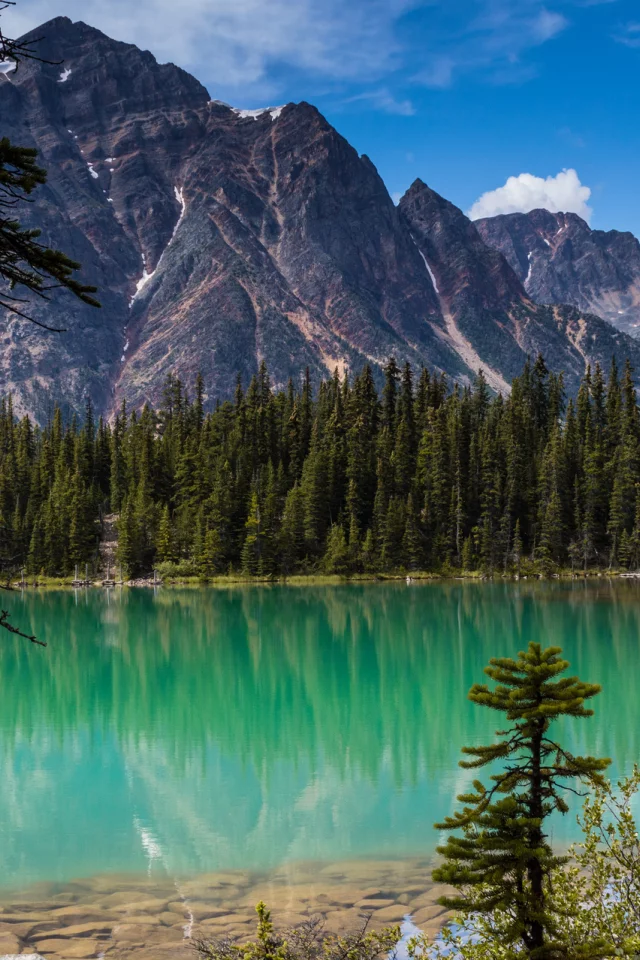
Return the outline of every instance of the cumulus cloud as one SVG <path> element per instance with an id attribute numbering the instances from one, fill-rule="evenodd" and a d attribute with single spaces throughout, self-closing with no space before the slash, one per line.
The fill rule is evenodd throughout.
<path id="1" fill-rule="evenodd" d="M 566 169 L 554 176 L 543 178 L 526 173 L 510 177 L 503 186 L 483 194 L 470 208 L 468 215 L 472 220 L 504 214 L 518 212 L 526 213 L 532 210 L 540 208 L 553 212 L 574 212 L 589 222 L 593 211 L 588 203 L 592 190 L 581 182 L 575 169 Z"/>

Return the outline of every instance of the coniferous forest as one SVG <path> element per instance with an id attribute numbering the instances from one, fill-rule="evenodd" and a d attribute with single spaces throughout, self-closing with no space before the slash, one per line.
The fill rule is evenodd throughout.
<path id="1" fill-rule="evenodd" d="M 109 513 L 118 515 L 118 560 L 129 577 L 147 573 L 157 564 L 163 572 L 207 578 L 232 572 L 263 577 L 301 573 L 451 572 L 461 570 L 494 574 L 639 567 L 640 559 L 640 418 L 630 365 L 620 372 L 613 363 L 607 377 L 599 367 L 587 371 L 575 400 L 566 398 L 561 377 L 548 371 L 541 356 L 514 379 L 510 397 L 493 396 L 480 374 L 472 388 L 451 387 L 445 378 L 388 362 L 380 394 L 368 366 L 354 379 L 328 378 L 314 394 L 307 376 L 300 388 L 273 392 L 264 366 L 245 391 L 239 383 L 234 399 L 205 414 L 203 379 L 198 378 L 191 398 L 177 377 L 167 378 L 161 410 L 121 411 L 111 424 L 95 419 L 89 404 L 83 422 L 64 423 L 59 409 L 44 429 L 14 417 L 9 397 L 0 409 L 0 516 L 3 569 L 33 574 L 69 575 L 78 563 L 96 570 L 102 521 Z"/>

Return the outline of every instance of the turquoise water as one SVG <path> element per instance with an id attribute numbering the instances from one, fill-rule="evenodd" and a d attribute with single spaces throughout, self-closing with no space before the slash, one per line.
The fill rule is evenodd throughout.
<path id="1" fill-rule="evenodd" d="M 573 749 L 616 758 L 615 773 L 629 769 L 640 754 L 637 666 L 640 643 L 640 589 L 636 583 L 601 583 L 509 584 L 449 583 L 248 588 L 31 592 L 5 598 L 15 622 L 49 642 L 45 650 L 8 635 L 0 637 L 2 696 L 0 703 L 0 877 L 5 886 L 161 868 L 175 877 L 236 868 L 269 870 L 294 861 L 416 857 L 432 852 L 438 837 L 431 824 L 453 810 L 453 795 L 466 785 L 466 775 L 457 767 L 460 745 L 488 741 L 497 718 L 467 702 L 466 694 L 491 655 L 512 655 L 531 639 L 562 645 L 577 674 L 604 685 L 593 720 L 565 722 L 562 732 Z M 554 836 L 562 844 L 575 835 L 573 813 L 555 824 Z"/>

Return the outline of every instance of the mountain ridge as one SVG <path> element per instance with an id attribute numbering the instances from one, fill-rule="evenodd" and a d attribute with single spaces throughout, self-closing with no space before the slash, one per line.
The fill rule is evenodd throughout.
<path id="1" fill-rule="evenodd" d="M 640 335 L 640 242 L 631 232 L 613 230 L 605 231 L 592 229 L 585 220 L 575 213 L 552 213 L 542 208 L 526 213 L 507 214 L 476 221 L 476 226 L 485 243 L 505 256 L 532 299 L 540 303 L 568 303 L 582 310 L 597 314 L 620 330 L 635 336 Z"/>
<path id="2" fill-rule="evenodd" d="M 36 147 L 50 178 L 36 202 L 25 211 L 25 225 L 42 227 L 44 240 L 83 263 L 82 279 L 96 284 L 103 306 L 99 314 L 62 296 L 50 305 L 33 304 L 34 317 L 46 316 L 70 332 L 45 339 L 14 318 L 7 320 L 0 366 L 1 392 L 13 391 L 17 410 L 45 419 L 54 401 L 81 410 L 88 395 L 100 412 L 111 413 L 125 400 L 132 407 L 159 402 L 168 372 L 190 383 L 200 371 L 208 387 L 208 403 L 232 395 L 238 373 L 245 383 L 265 360 L 277 388 L 308 368 L 315 383 L 333 369 L 354 371 L 371 362 L 377 377 L 388 358 L 429 366 L 467 384 L 482 366 L 494 390 L 504 392 L 528 355 L 542 351 L 554 369 L 565 369 L 568 390 L 575 391 L 586 362 L 630 355 L 640 369 L 640 346 L 596 319 L 567 306 L 544 307 L 534 303 L 504 254 L 490 248 L 462 212 L 418 181 L 396 207 L 370 158 L 359 154 L 312 105 L 304 102 L 256 111 L 238 110 L 213 99 L 202 84 L 174 64 L 158 64 L 151 53 L 109 38 L 89 25 L 60 17 L 38 28 L 43 58 L 64 64 L 26 62 L 15 75 L 0 77 L 0 105 L 8 134 L 14 142 Z"/>

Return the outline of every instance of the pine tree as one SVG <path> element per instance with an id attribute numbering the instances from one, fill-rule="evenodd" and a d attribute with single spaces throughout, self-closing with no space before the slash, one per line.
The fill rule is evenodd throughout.
<path id="1" fill-rule="evenodd" d="M 470 572 L 476 568 L 476 560 L 474 552 L 473 541 L 472 535 L 464 539 L 461 561 L 463 571 Z"/>
<path id="2" fill-rule="evenodd" d="M 126 575 L 130 577 L 135 577 L 141 572 L 142 552 L 140 541 L 140 534 L 133 503 L 127 498 L 123 504 L 118 523 L 118 547 L 116 555 L 116 560 L 122 567 Z"/>
<path id="3" fill-rule="evenodd" d="M 375 538 L 372 529 L 369 528 L 362 544 L 360 552 L 360 560 L 363 570 L 368 573 L 375 573 L 379 568 L 379 560 L 377 551 Z"/>
<path id="4" fill-rule="evenodd" d="M 196 560 L 199 575 L 204 578 L 211 578 L 224 572 L 225 566 L 225 551 L 218 527 L 212 527 L 207 529 L 202 540 L 201 548 L 196 554 Z"/>
<path id="5" fill-rule="evenodd" d="M 515 528 L 511 556 L 513 565 L 517 576 L 520 576 L 521 568 L 521 564 L 523 553 L 523 546 L 520 528 L 520 522 L 518 518 Z"/>
<path id="6" fill-rule="evenodd" d="M 544 514 L 541 531 L 539 555 L 542 562 L 543 570 L 547 573 L 561 561 L 564 548 L 563 519 L 562 506 L 557 488 L 554 487 L 548 500 Z"/>
<path id="7" fill-rule="evenodd" d="M 381 553 L 381 560 L 383 568 L 387 570 L 393 570 L 402 566 L 404 557 L 403 550 L 403 544 L 406 524 L 404 502 L 398 497 L 393 497 L 389 503 L 385 518 L 381 541 L 382 546 Z"/>
<path id="8" fill-rule="evenodd" d="M 64 288 L 88 305 L 99 307 L 99 303 L 92 295 L 97 288 L 81 284 L 73 275 L 81 266 L 62 252 L 47 247 L 39 241 L 40 230 L 24 227 L 19 223 L 17 206 L 30 202 L 30 196 L 37 187 L 46 184 L 47 172 L 36 164 L 37 151 L 32 148 L 12 144 L 6 136 L 0 140 L 0 277 L 2 281 L 2 292 L 0 296 L 0 308 L 21 316 L 46 329 L 63 332 L 29 316 L 24 310 L 25 292 L 29 291 L 46 300 L 51 289 Z M 4 62 L 7 48 L 4 37 L 0 33 L 0 57 Z M 16 62 L 23 57 L 12 55 L 11 59 Z"/>
<path id="9" fill-rule="evenodd" d="M 312 434 L 311 447 L 303 468 L 301 484 L 301 491 L 304 502 L 304 527 L 305 549 L 309 556 L 316 557 L 321 554 L 327 525 L 328 511 L 327 475 L 325 458 L 322 452 L 318 438 L 318 425 L 314 424 Z"/>
<path id="10" fill-rule="evenodd" d="M 27 571 L 31 574 L 37 575 L 45 568 L 46 560 L 44 542 L 44 537 L 42 523 L 39 517 L 34 524 L 31 536 L 27 562 Z"/>
<path id="11" fill-rule="evenodd" d="M 414 571 L 419 570 L 423 566 L 424 556 L 423 542 L 420 529 L 419 518 L 414 505 L 414 501 L 411 493 L 407 500 L 405 515 L 405 526 L 402 547 L 402 551 L 406 566 L 410 570 Z"/>
<path id="12" fill-rule="evenodd" d="M 249 511 L 245 525 L 246 534 L 242 551 L 242 572 L 247 575 L 256 576 L 262 574 L 262 551 L 263 543 L 262 538 L 261 511 L 257 492 L 254 492 L 251 497 Z"/>
<path id="13" fill-rule="evenodd" d="M 326 551 L 323 560 L 323 567 L 325 572 L 333 574 L 344 574 L 348 572 L 349 568 L 349 550 L 343 526 L 340 524 L 335 524 L 330 527 L 327 543 Z"/>
<path id="14" fill-rule="evenodd" d="M 161 514 L 155 543 L 156 547 L 156 557 L 159 562 L 175 561 L 175 557 L 171 519 L 169 509 L 169 505 L 165 504 Z"/>
<path id="15" fill-rule="evenodd" d="M 306 554 L 305 521 L 305 498 L 302 488 L 296 484 L 287 495 L 283 511 L 280 535 L 280 552 L 282 568 L 285 573 L 289 574 L 298 569 Z M 314 547 L 318 546 L 314 542 Z"/>
<path id="16" fill-rule="evenodd" d="M 550 735 L 552 723 L 560 716 L 584 718 L 594 713 L 583 704 L 600 692 L 600 687 L 572 677 L 558 678 L 569 668 L 558 647 L 542 648 L 540 644 L 530 642 L 528 650 L 516 658 L 493 658 L 484 672 L 498 685 L 491 689 L 485 684 L 474 684 L 469 694 L 470 701 L 505 714 L 508 727 L 500 731 L 493 746 L 465 747 L 462 752 L 471 759 L 460 762 L 462 768 L 473 771 L 497 760 L 504 769 L 493 775 L 489 789 L 475 779 L 472 791 L 457 797 L 464 807 L 435 828 L 462 831 L 462 836 L 451 835 L 438 850 L 445 862 L 433 872 L 434 880 L 455 886 L 459 894 L 439 900 L 447 907 L 471 913 L 489 914 L 499 907 L 510 917 L 504 945 L 537 960 L 556 958 L 555 943 L 561 918 L 554 915 L 549 898 L 549 879 L 553 870 L 567 860 L 554 854 L 545 827 L 552 812 L 567 813 L 564 783 L 603 783 L 602 774 L 610 760 L 573 755 Z"/>
<path id="17" fill-rule="evenodd" d="M 359 571 L 361 564 L 360 550 L 361 546 L 359 525 L 356 517 L 352 513 L 350 517 L 348 545 L 349 559 L 349 567 L 352 572 Z"/>
<path id="18" fill-rule="evenodd" d="M 382 419 L 383 425 L 392 431 L 395 424 L 398 393 L 398 384 L 400 380 L 400 372 L 396 360 L 392 357 L 388 362 L 385 368 L 385 382 L 383 390 L 382 403 Z"/>
<path id="19" fill-rule="evenodd" d="M 70 563 L 74 565 L 84 563 L 90 560 L 97 546 L 96 526 L 94 515 L 88 495 L 79 476 L 75 475 L 73 482 L 70 507 L 71 519 L 69 531 L 69 546 L 68 550 Z"/>
<path id="20" fill-rule="evenodd" d="M 640 569 L 640 492 L 636 487 L 636 507 L 633 527 L 629 537 L 627 563 L 630 569 L 636 570 Z"/>

